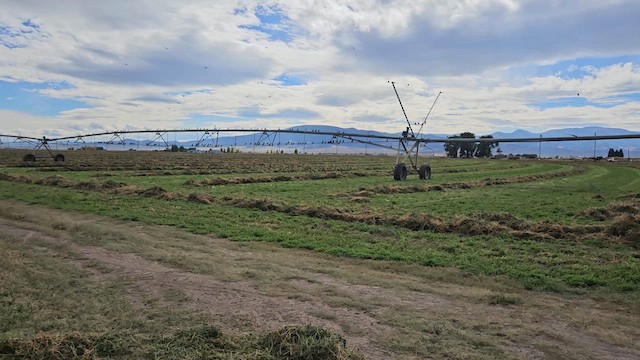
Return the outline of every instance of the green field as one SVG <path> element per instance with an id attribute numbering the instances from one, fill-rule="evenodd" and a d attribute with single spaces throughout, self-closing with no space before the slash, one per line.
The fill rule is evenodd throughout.
<path id="1" fill-rule="evenodd" d="M 619 304 L 632 320 L 638 318 L 640 287 L 640 164 L 633 162 L 543 161 L 522 161 L 430 158 L 434 178 L 425 182 L 414 175 L 404 182 L 395 182 L 390 174 L 396 158 L 369 156 L 340 156 L 79 152 L 66 152 L 67 163 L 39 162 L 28 167 L 15 161 L 18 151 L 2 150 L 0 173 L 0 199 L 7 204 L 31 204 L 43 208 L 62 210 L 64 214 L 88 214 L 144 226 L 159 226 L 239 244 L 273 243 L 282 248 L 310 250 L 329 261 L 348 264 L 364 260 L 367 266 L 408 268 L 429 273 L 429 280 L 462 286 L 475 282 L 492 289 L 493 295 L 482 294 L 483 301 L 511 307 L 523 303 L 523 293 L 574 299 L 582 297 Z M 31 224 L 47 223 L 45 233 L 68 236 L 73 244 L 129 253 L 195 274 L 214 274 L 207 249 L 196 242 L 172 243 L 145 241 L 82 226 L 68 227 L 54 218 L 37 221 L 11 207 L 0 209 L 2 219 Z M 498 343 L 460 332 L 434 342 L 430 334 L 429 358 L 519 357 Z M 392 339 L 374 341 L 377 347 L 404 358 L 423 358 L 421 344 Z M 244 275 L 271 289 L 266 275 L 269 263 Z M 121 285 L 116 282 L 109 287 L 85 289 L 91 296 L 110 297 Z M 406 326 L 413 310 L 404 308 L 406 318 L 377 317 L 388 326 Z M 0 337 L 34 335 L 13 322 Z M 19 290 L 19 277 L 2 277 L 3 288 Z M 5 251 L 29 257 L 27 251 L 8 241 Z M 67 324 L 52 324 L 43 329 L 83 331 Z M 366 304 L 353 304 L 342 298 L 340 306 L 362 307 L 364 312 L 375 312 Z M 609 339 L 629 351 L 638 351 L 636 345 Z M 144 346 L 165 346 L 161 339 L 143 340 Z M 42 253 L 35 262 L 44 266 L 49 260 Z M 553 355 L 553 351 L 536 345 L 536 351 Z M 639 332 L 621 327 L 631 339 Z M 460 353 L 449 352 L 450 346 L 462 347 Z M 157 317 L 170 317 L 163 308 Z M 515 341 L 526 333 L 505 338 Z M 357 282 L 357 276 L 351 274 L 349 282 Z M 132 334 L 140 330 L 128 325 Z M 565 351 L 555 354 L 566 358 Z"/>

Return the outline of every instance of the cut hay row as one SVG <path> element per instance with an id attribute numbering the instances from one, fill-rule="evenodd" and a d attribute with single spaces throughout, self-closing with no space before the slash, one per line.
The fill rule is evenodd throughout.
<path id="1" fill-rule="evenodd" d="M 364 198 L 379 195 L 406 193 L 414 193 L 434 191 L 442 191 L 446 189 L 470 189 L 479 188 L 487 186 L 523 183 L 533 182 L 562 177 L 574 176 L 585 173 L 588 167 L 582 166 L 577 166 L 570 170 L 557 171 L 539 174 L 508 177 L 502 178 L 488 178 L 476 181 L 462 182 L 452 182 L 435 185 L 412 184 L 407 186 L 397 185 L 385 185 L 366 188 L 362 187 L 354 192 L 342 193 L 338 196 L 353 198 Z"/>
<path id="2" fill-rule="evenodd" d="M 474 217 L 464 216 L 457 217 L 451 220 L 446 220 L 430 214 L 414 213 L 397 217 L 376 213 L 368 213 L 354 212 L 349 210 L 319 206 L 291 205 L 279 204 L 263 199 L 236 199 L 229 197 L 217 198 L 203 193 L 192 193 L 187 195 L 165 191 L 161 188 L 156 187 L 149 190 L 137 191 L 139 195 L 153 196 L 164 200 L 182 200 L 204 204 L 228 205 L 241 208 L 256 209 L 264 211 L 273 211 L 293 215 L 349 222 L 359 222 L 375 225 L 391 225 L 415 231 L 426 230 L 443 233 L 453 233 L 472 236 L 485 235 L 495 236 L 507 234 L 519 239 L 544 240 L 558 239 L 569 240 L 580 240 L 597 236 L 602 238 L 625 242 L 636 246 L 640 245 L 639 238 L 640 223 L 632 219 L 640 219 L 639 215 L 629 218 L 629 214 L 622 214 L 613 218 L 610 225 L 571 225 L 555 223 L 548 221 L 531 221 L 519 218 L 507 213 L 481 213 Z"/>
<path id="3" fill-rule="evenodd" d="M 245 184 L 264 183 L 279 182 L 296 181 L 315 180 L 345 178 L 366 177 L 387 176 L 391 175 L 391 171 L 378 171 L 376 172 L 345 172 L 313 173 L 306 175 L 282 175 L 276 176 L 254 177 L 219 178 L 193 179 L 186 181 L 184 185 L 198 187 L 234 184 Z M 456 168 L 444 169 L 439 173 L 469 173 L 479 171 L 512 169 L 521 167 L 523 166 L 511 166 L 507 167 L 500 167 L 465 169 Z M 136 176 L 146 176 L 141 174 Z"/>
<path id="4" fill-rule="evenodd" d="M 608 234 L 622 238 L 640 248 L 640 193 L 634 193 L 628 194 L 622 197 L 622 201 L 613 202 L 604 207 L 591 208 L 583 211 L 580 216 L 588 219 L 600 221 L 611 221 L 611 223 L 607 228 Z"/>
<path id="5" fill-rule="evenodd" d="M 131 358 L 196 358 L 219 359 L 280 359 L 284 360 L 303 359 L 319 359 L 334 360 L 365 359 L 361 353 L 348 349 L 343 338 L 321 327 L 306 325 L 304 326 L 288 326 L 278 330 L 261 334 L 250 334 L 238 335 L 224 334 L 213 326 L 204 326 L 192 329 L 181 330 L 170 336 L 133 336 L 125 334 L 98 334 L 76 333 L 61 334 L 53 333 L 43 333 L 27 339 L 0 339 L 0 357 L 39 359 L 66 359 Z"/>
<path id="6" fill-rule="evenodd" d="M 561 224 L 548 221 L 531 221 L 519 218 L 507 213 L 481 213 L 474 217 L 462 216 L 447 220 L 430 214 L 414 213 L 396 217 L 372 212 L 364 213 L 343 209 L 318 206 L 280 204 L 263 199 L 254 199 L 223 197 L 214 197 L 208 194 L 196 193 L 184 194 L 166 191 L 158 186 L 147 189 L 137 189 L 134 194 L 168 200 L 180 200 L 209 205 L 214 204 L 266 211 L 273 211 L 293 215 L 349 222 L 359 222 L 375 225 L 391 225 L 415 231 L 427 230 L 444 233 L 455 233 L 463 235 L 497 235 L 508 234 L 519 239 L 544 240 L 556 239 L 577 240 L 597 236 L 604 238 L 616 237 L 614 239 L 640 246 L 639 236 L 640 222 L 633 222 L 633 218 L 639 219 L 640 204 L 629 202 L 628 206 L 634 206 L 636 213 L 629 220 L 629 213 L 622 213 L 612 217 L 610 225 L 573 225 Z"/>
<path id="7" fill-rule="evenodd" d="M 111 190 L 128 186 L 127 184 L 120 182 L 116 182 L 111 180 L 103 181 L 91 180 L 93 181 L 76 181 L 67 179 L 61 176 L 56 175 L 38 179 L 33 179 L 22 175 L 18 176 L 4 173 L 0 173 L 0 180 L 10 181 L 48 186 L 53 186 L 63 188 L 71 188 L 79 190 L 100 191 Z"/>
<path id="8" fill-rule="evenodd" d="M 299 215 L 331 220 L 336 220 L 350 222 L 361 222 L 373 225 L 391 225 L 415 231 L 426 230 L 443 233 L 454 233 L 464 235 L 495 235 L 509 234 L 516 238 L 538 240 L 560 239 L 573 240 L 578 240 L 588 235 L 602 234 L 608 228 L 601 225 L 571 225 L 559 224 L 547 221 L 535 222 L 521 219 L 505 213 L 492 213 L 482 214 L 476 217 L 463 216 L 448 220 L 430 214 L 418 213 L 413 213 L 400 216 L 390 216 L 378 213 L 364 213 L 341 209 L 318 206 L 290 205 L 273 203 L 266 200 L 240 199 L 234 199 L 224 198 L 220 200 L 201 194 L 188 194 L 185 200 L 206 204 L 223 204 L 244 208 L 259 209 L 265 211 L 274 211 L 292 215 Z M 622 229 L 616 236 L 626 239 L 627 231 Z"/>
<path id="9" fill-rule="evenodd" d="M 624 201 L 613 202 L 604 207 L 591 208 L 583 211 L 580 215 L 584 218 L 599 221 L 611 220 L 611 219 L 620 215 L 640 215 L 640 193 L 635 193 L 626 195 L 623 197 Z"/>
<path id="10" fill-rule="evenodd" d="M 331 172 L 329 173 L 318 173 L 306 175 L 286 175 L 262 177 L 249 177 L 227 178 L 217 178 L 195 179 L 191 179 L 185 182 L 183 185 L 197 187 L 212 186 L 232 184 L 248 184 L 261 183 L 282 182 L 293 181 L 316 180 L 360 177 L 377 176 L 388 175 L 388 173 L 355 172 L 351 173 L 341 173 Z"/>
<path id="11" fill-rule="evenodd" d="M 65 163 L 56 163 L 49 159 L 45 159 L 31 163 L 24 163 L 21 158 L 30 150 L 0 149 L 0 166 L 29 168 L 38 171 L 128 171 L 157 172 L 161 175 L 171 172 L 173 174 L 208 174 L 302 172 L 328 172 L 357 171 L 364 169 L 371 171 L 389 171 L 393 166 L 393 159 L 389 157 L 346 155 L 316 155 L 312 156 L 285 154 L 205 154 L 177 153 L 158 151 L 58 151 L 66 157 Z"/>
<path id="12" fill-rule="evenodd" d="M 443 233 L 454 233 L 464 235 L 489 235 L 494 236 L 508 234 L 515 238 L 537 240 L 548 240 L 553 239 L 576 240 L 597 236 L 605 239 L 612 238 L 616 240 L 638 245 L 640 226 L 639 203 L 633 199 L 622 203 L 612 204 L 612 208 L 607 210 L 613 214 L 609 225 L 569 225 L 543 221 L 536 222 L 519 218 L 507 213 L 482 213 L 473 217 L 463 216 L 448 220 L 430 214 L 414 213 L 398 216 L 389 216 L 384 214 L 369 212 L 356 212 L 351 210 L 321 206 L 295 205 L 277 203 L 262 199 L 233 198 L 228 196 L 216 197 L 201 193 L 192 193 L 186 194 L 167 191 L 161 187 L 141 188 L 111 181 L 102 182 L 94 181 L 89 183 L 69 180 L 56 176 L 35 180 L 24 177 L 0 173 L 0 180 L 34 183 L 39 185 L 61 187 L 89 191 L 110 192 L 115 194 L 144 196 L 173 201 L 186 201 L 209 205 L 222 205 L 278 212 L 290 215 L 305 216 L 323 219 L 350 222 L 359 222 L 375 225 L 391 225 L 415 231 L 426 230 Z M 629 207 L 635 210 L 631 213 L 627 211 L 615 213 L 610 209 L 625 209 Z M 537 175 L 536 180 L 545 175 Z M 522 181 L 523 176 L 516 180 Z M 560 176 L 558 172 L 553 176 Z"/>

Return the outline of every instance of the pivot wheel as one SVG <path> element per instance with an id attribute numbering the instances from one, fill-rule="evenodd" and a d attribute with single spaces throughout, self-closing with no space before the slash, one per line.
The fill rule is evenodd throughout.
<path id="1" fill-rule="evenodd" d="M 394 174 L 394 180 L 401 181 L 402 181 L 406 180 L 408 171 L 406 165 L 403 163 L 399 163 L 395 166 L 393 176 Z"/>
<path id="2" fill-rule="evenodd" d="M 36 158 L 34 154 L 25 154 L 23 157 L 23 161 L 28 162 L 33 162 L 37 159 Z"/>
<path id="3" fill-rule="evenodd" d="M 420 179 L 427 180 L 431 178 L 431 168 L 429 164 L 426 163 L 421 165 L 418 171 Z"/>
<path id="4" fill-rule="evenodd" d="M 64 155 L 60 154 L 56 154 L 54 157 L 54 161 L 59 162 L 64 162 L 65 158 Z"/>

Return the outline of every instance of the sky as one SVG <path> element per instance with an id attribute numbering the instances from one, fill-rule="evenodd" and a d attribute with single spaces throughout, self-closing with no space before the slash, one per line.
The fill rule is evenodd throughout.
<path id="1" fill-rule="evenodd" d="M 160 1 L 75 1 L 3 0 L 0 10 L 0 134 L 32 136 L 66 136 L 127 129 L 278 128 L 318 124 L 399 133 L 407 126 L 390 82 L 394 81 L 411 123 L 422 123 L 438 93 L 442 93 L 426 123 L 426 133 L 454 134 L 466 131 L 482 134 L 520 129 L 536 132 L 565 127 L 600 126 L 640 130 L 640 0 L 388 0 L 318 1 L 306 0 L 264 1 Z"/>

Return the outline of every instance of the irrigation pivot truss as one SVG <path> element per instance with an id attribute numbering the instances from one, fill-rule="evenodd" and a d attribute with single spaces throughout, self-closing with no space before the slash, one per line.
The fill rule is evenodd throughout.
<path id="1" fill-rule="evenodd" d="M 399 136 L 393 135 L 299 129 L 237 129 L 231 128 L 221 129 L 217 128 L 207 129 L 168 129 L 111 131 L 53 138 L 0 134 L 0 139 L 11 139 L 15 142 L 27 142 L 33 144 L 34 153 L 28 153 L 23 156 L 24 162 L 32 162 L 37 160 L 50 158 L 57 162 L 62 162 L 66 158 L 61 154 L 54 154 L 49 144 L 57 142 L 64 142 L 85 143 L 85 139 L 108 136 L 107 144 L 125 144 L 126 135 L 143 134 L 152 135 L 148 143 L 159 142 L 169 147 L 169 134 L 178 134 L 191 133 L 198 134 L 198 139 L 194 144 L 199 147 L 204 141 L 211 140 L 217 144 L 219 134 L 232 133 L 261 134 L 253 144 L 263 145 L 268 144 L 273 145 L 278 134 L 296 134 L 329 136 L 338 143 L 344 141 L 355 142 L 397 151 L 398 155 L 394 172 L 394 180 L 405 180 L 409 171 L 417 172 L 421 179 L 429 179 L 431 175 L 431 169 L 428 164 L 417 165 L 419 146 L 431 143 L 532 143 L 552 142 L 616 140 L 627 139 L 640 139 L 640 134 L 603 135 L 583 136 L 514 138 L 429 138 L 421 136 L 419 132 L 414 132 L 409 122 L 409 128 Z M 42 149 L 46 150 L 46 154 L 37 156 L 37 151 Z M 397 146 L 391 145 L 397 142 Z M 420 130 L 424 124 L 423 120 Z M 409 164 L 404 163 L 408 160 Z"/>

